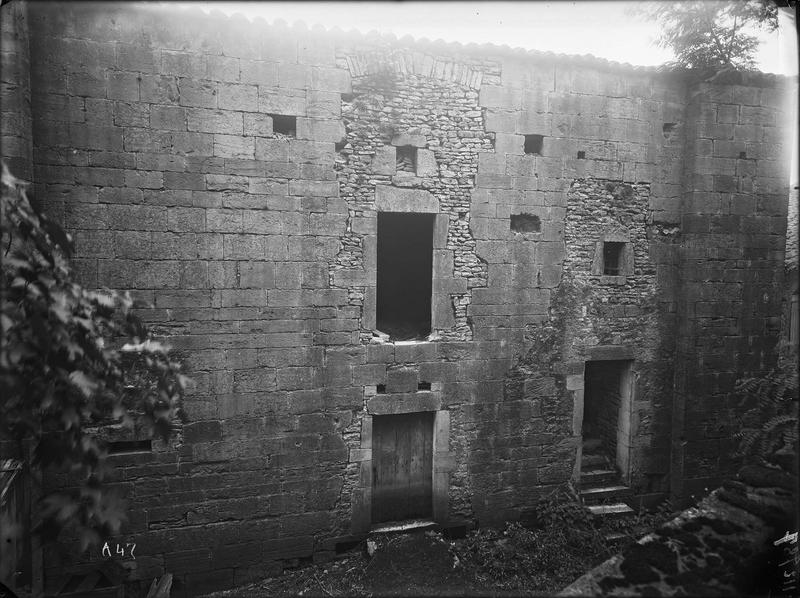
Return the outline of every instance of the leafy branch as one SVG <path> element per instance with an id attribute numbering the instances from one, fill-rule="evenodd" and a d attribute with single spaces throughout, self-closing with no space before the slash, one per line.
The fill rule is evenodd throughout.
<path id="1" fill-rule="evenodd" d="M 19 456 L 26 442 L 33 442 L 33 462 L 27 464 L 33 473 L 50 470 L 68 472 L 77 486 L 46 495 L 40 504 L 42 521 L 39 530 L 46 540 L 55 537 L 67 525 L 76 524 L 83 549 L 118 531 L 124 516 L 123 505 L 102 488 L 107 447 L 94 431 L 111 423 L 130 429 L 135 425 L 143 435 L 169 439 L 176 418 L 183 418 L 180 406 L 187 378 L 180 373 L 181 364 L 171 359 L 168 348 L 150 337 L 146 327 L 135 314 L 132 297 L 112 290 L 87 290 L 75 281 L 68 260 L 73 251 L 72 239 L 62 228 L 32 208 L 23 184 L 2 164 L 2 211 L 0 215 L 0 237 L 2 253 L 0 326 L 3 334 L 0 355 L 0 383 L 4 397 L 0 407 L 0 439 L 6 448 L 16 446 Z"/>
<path id="2" fill-rule="evenodd" d="M 774 31 L 778 25 L 778 7 L 772 0 L 723 1 L 719 0 L 687 0 L 675 2 L 646 3 L 632 11 L 636 14 L 659 23 L 662 29 L 657 45 L 673 49 L 676 59 L 670 66 L 697 69 L 712 69 L 753 70 L 755 66 L 754 54 L 760 43 L 755 34 L 757 30 Z"/>

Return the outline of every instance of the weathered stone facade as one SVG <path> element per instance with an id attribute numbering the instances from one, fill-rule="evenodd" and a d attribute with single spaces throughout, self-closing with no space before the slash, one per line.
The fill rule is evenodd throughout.
<path id="1" fill-rule="evenodd" d="M 151 6 L 14 3 L 4 7 L 3 69 L 19 79 L 3 89 L 4 158 L 13 155 L 34 181 L 37 203 L 69 228 L 78 246 L 74 262 L 84 285 L 128 289 L 152 305 L 141 313 L 184 357 L 194 384 L 185 402 L 189 420 L 173 443 L 139 455 L 118 456 L 114 484 L 131 499 L 131 517 L 123 532 L 139 546 L 133 578 L 148 579 L 168 569 L 186 594 L 238 584 L 306 558 L 322 558 L 371 527 L 374 416 L 433 411 L 432 517 L 441 524 L 462 519 L 481 525 L 527 516 L 539 496 L 580 474 L 585 363 L 608 360 L 630 362 L 633 383 L 625 405 L 623 476 L 641 499 L 695 494 L 732 471 L 730 444 L 736 427 L 731 394 L 735 378 L 768 370 L 777 361 L 789 174 L 784 122 L 789 83 L 776 76 L 752 76 L 725 83 L 694 83 L 688 76 L 586 58 L 290 29 Z M 417 342 L 375 342 L 377 223 L 379 212 L 433 215 L 431 335 Z M 51 550 L 45 560 L 50 585 L 70 559 Z M 7 50 L 6 11 L 21 11 L 14 30 L 18 42 Z M 32 125 L 26 129 L 25 101 L 7 105 L 8 93 L 31 98 Z M 604 264 L 605 244 L 620 248 L 613 274 Z"/>

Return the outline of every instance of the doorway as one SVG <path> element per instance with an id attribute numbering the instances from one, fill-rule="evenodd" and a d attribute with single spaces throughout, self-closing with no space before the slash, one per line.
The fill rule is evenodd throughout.
<path id="1" fill-rule="evenodd" d="M 584 382 L 584 397 L 582 431 L 583 448 L 582 457 L 584 462 L 592 460 L 616 469 L 625 481 L 628 481 L 630 459 L 632 396 L 633 390 L 632 359 L 613 361 L 589 361 L 585 363 Z"/>
<path id="2" fill-rule="evenodd" d="M 374 416 L 372 422 L 372 457 L 373 477 L 372 500 L 372 524 L 433 517 L 432 483 L 433 433 L 434 411 L 392 415 Z"/>

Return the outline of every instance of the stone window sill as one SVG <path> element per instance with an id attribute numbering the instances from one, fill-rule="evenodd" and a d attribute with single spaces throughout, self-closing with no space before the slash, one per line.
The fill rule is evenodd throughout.
<path id="1" fill-rule="evenodd" d="M 602 284 L 619 285 L 623 285 L 626 283 L 627 277 L 626 275 L 600 275 L 600 281 Z"/>

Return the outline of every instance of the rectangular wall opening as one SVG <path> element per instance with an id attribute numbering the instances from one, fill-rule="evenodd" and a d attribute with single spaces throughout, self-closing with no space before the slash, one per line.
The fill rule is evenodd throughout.
<path id="1" fill-rule="evenodd" d="M 620 474 L 626 475 L 629 461 L 630 427 L 631 376 L 632 361 L 628 360 L 603 361 L 586 361 L 584 377 L 584 397 L 582 431 L 584 461 L 599 457 L 610 468 L 615 467 Z"/>
<path id="2" fill-rule="evenodd" d="M 623 258 L 623 254 L 625 243 L 619 242 L 604 242 L 603 247 L 603 275 L 617 276 L 622 274 Z"/>
<path id="3" fill-rule="evenodd" d="M 296 137 L 296 117 L 287 115 L 269 114 L 273 122 L 273 134 L 277 136 Z"/>
<path id="4" fill-rule="evenodd" d="M 395 522 L 431 517 L 433 510 L 433 469 L 433 432 L 434 412 L 416 412 L 403 414 L 379 416 L 373 417 L 372 440 L 373 477 L 372 500 L 372 523 Z"/>
<path id="5" fill-rule="evenodd" d="M 434 214 L 397 213 L 379 212 L 377 222 L 377 284 L 376 323 L 378 330 L 389 335 L 391 340 L 424 340 L 431 331 L 432 262 L 433 258 L 433 234 Z"/>
<path id="6" fill-rule="evenodd" d="M 542 155 L 544 136 L 539 134 L 530 134 L 524 136 L 524 153 L 529 154 Z"/>
<path id="7" fill-rule="evenodd" d="M 416 174 L 417 148 L 412 146 L 398 146 L 396 149 L 396 170 L 400 172 L 406 172 Z"/>
<path id="8" fill-rule="evenodd" d="M 148 439 L 146 440 L 130 440 L 114 441 L 108 442 L 107 446 L 109 455 L 136 453 L 150 453 L 152 450 L 152 441 Z"/>

